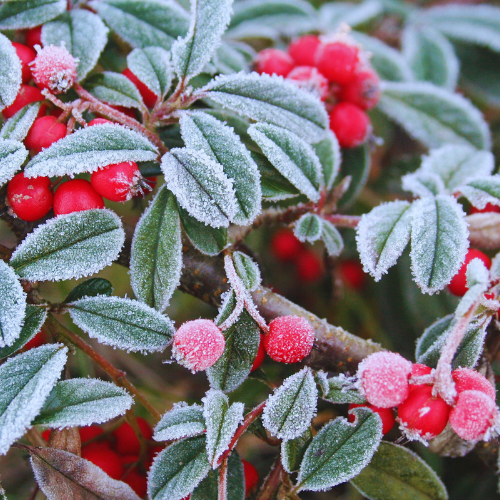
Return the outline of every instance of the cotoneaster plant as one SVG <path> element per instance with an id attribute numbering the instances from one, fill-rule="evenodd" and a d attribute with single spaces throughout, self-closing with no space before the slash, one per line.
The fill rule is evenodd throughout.
<path id="1" fill-rule="evenodd" d="M 423 447 L 456 493 L 455 478 L 463 474 L 473 486 L 485 477 L 475 454 L 494 464 L 500 425 L 494 382 L 499 358 L 500 184 L 496 163 L 500 8 L 484 5 L 417 6 L 395 2 L 326 2 L 319 9 L 304 0 L 19 0 L 0 3 L 0 424 L 0 498 L 99 498 L 117 500 L 290 500 L 323 498 L 322 493 L 345 499 L 448 498 L 447 488 L 419 454 Z M 456 472 L 441 456 L 466 456 L 465 472 Z M 33 480 L 16 472 L 29 455 Z M 459 491 L 459 498 L 480 498 L 472 492 Z"/>

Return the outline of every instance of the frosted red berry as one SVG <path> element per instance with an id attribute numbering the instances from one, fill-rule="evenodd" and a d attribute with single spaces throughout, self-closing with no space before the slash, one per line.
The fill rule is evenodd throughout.
<path id="1" fill-rule="evenodd" d="M 27 105 L 34 102 L 41 101 L 45 99 L 43 95 L 39 89 L 35 87 L 23 84 L 22 83 L 19 91 L 14 102 L 9 106 L 2 110 L 2 114 L 5 119 L 11 118 L 13 116 L 20 110 Z"/>
<path id="2" fill-rule="evenodd" d="M 320 259 L 313 250 L 303 249 L 299 254 L 295 261 L 298 276 L 301 281 L 306 282 L 315 282 L 323 276 L 323 267 Z"/>
<path id="3" fill-rule="evenodd" d="M 77 75 L 77 61 L 64 46 L 49 45 L 40 50 L 31 65 L 31 71 L 36 84 L 40 89 L 46 89 L 55 94 L 65 92 L 70 89 L 73 85 Z"/>
<path id="4" fill-rule="evenodd" d="M 414 434 L 426 440 L 434 438 L 442 432 L 446 426 L 451 408 L 441 397 L 432 395 L 432 386 L 426 385 L 422 385 L 413 389 L 408 397 L 403 403 L 398 406 L 398 419 L 405 431 L 410 437 Z"/>
<path id="5" fill-rule="evenodd" d="M 36 45 L 42 45 L 41 38 L 42 26 L 36 26 L 38 27 L 31 28 L 26 31 L 25 39 L 27 45 L 33 48 Z"/>
<path id="6" fill-rule="evenodd" d="M 355 260 L 346 260 L 339 263 L 339 270 L 342 281 L 349 286 L 355 290 L 359 290 L 363 289 L 366 281 L 366 275 L 360 262 Z"/>
<path id="7" fill-rule="evenodd" d="M 335 106 L 330 114 L 330 128 L 336 136 L 341 147 L 348 148 L 354 148 L 364 143 L 371 132 L 370 120 L 367 114 L 359 107 L 351 103 L 345 102 L 341 102 Z"/>
<path id="8" fill-rule="evenodd" d="M 316 66 L 321 73 L 330 81 L 343 85 L 350 83 L 355 77 L 356 70 L 359 63 L 359 49 L 354 45 L 340 41 L 333 42 L 319 45 L 316 54 Z"/>
<path id="9" fill-rule="evenodd" d="M 140 441 L 131 425 L 127 421 L 111 433 L 116 440 L 115 450 L 121 455 L 138 455 L 140 452 Z M 147 421 L 141 417 L 137 417 L 136 419 L 139 428 L 145 440 L 151 439 L 153 434 L 151 427 Z"/>
<path id="10" fill-rule="evenodd" d="M 136 469 L 132 469 L 132 470 L 128 472 L 126 476 L 122 480 L 123 482 L 130 486 L 135 493 L 141 498 L 145 497 L 147 492 L 147 477 L 143 474 L 139 473 Z"/>
<path id="11" fill-rule="evenodd" d="M 245 485 L 245 497 L 247 497 L 256 487 L 259 481 L 259 476 L 257 470 L 254 465 L 249 462 L 245 460 L 242 460 L 243 467 L 244 471 Z"/>
<path id="12" fill-rule="evenodd" d="M 494 401 L 496 400 L 496 391 L 495 389 L 488 379 L 478 372 L 469 368 L 460 368 L 453 371 L 452 376 L 457 394 L 467 390 L 473 390 L 483 392 Z"/>
<path id="13" fill-rule="evenodd" d="M 462 296 L 466 293 L 468 289 L 466 281 L 466 275 L 467 267 L 470 262 L 471 261 L 476 258 L 480 259 L 485 265 L 489 269 L 491 266 L 491 261 L 489 257 L 482 252 L 478 250 L 474 249 L 469 249 L 465 258 L 464 263 L 456 275 L 452 279 L 448 286 L 448 290 L 454 295 L 458 296 Z"/>
<path id="14" fill-rule="evenodd" d="M 31 72 L 29 65 L 36 57 L 36 53 L 34 49 L 25 45 L 15 42 L 11 42 L 16 51 L 17 55 L 21 61 L 22 69 L 22 83 L 28 83 L 32 77 Z"/>
<path id="15" fill-rule="evenodd" d="M 22 172 L 12 178 L 7 187 L 7 197 L 11 208 L 16 215 L 21 219 L 27 221 L 35 221 L 40 219 L 46 215 L 52 207 L 53 203 L 53 195 L 50 186 L 50 179 L 47 177 L 26 178 Z"/>
<path id="16" fill-rule="evenodd" d="M 205 370 L 215 364 L 222 354 L 225 347 L 225 340 L 221 331 L 212 320 L 199 319 L 184 323 L 176 332 L 174 336 L 173 349 L 173 356 L 182 365 L 194 372 Z"/>
<path id="17" fill-rule="evenodd" d="M 381 408 L 374 406 L 370 404 L 350 404 L 348 409 L 350 410 L 354 408 L 363 407 L 369 408 L 380 416 L 382 423 L 382 432 L 384 435 L 391 431 L 394 426 L 395 422 L 396 422 L 394 412 L 392 408 Z M 355 415 L 350 413 L 348 415 L 348 419 L 351 423 L 355 421 Z"/>
<path id="18" fill-rule="evenodd" d="M 285 229 L 281 229 L 274 234 L 271 241 L 271 250 L 277 260 L 286 261 L 294 260 L 302 250 L 303 246 L 299 240 L 294 235 L 292 231 Z"/>
<path id="19" fill-rule="evenodd" d="M 117 453 L 104 447 L 96 447 L 89 445 L 82 448 L 82 458 L 84 458 L 103 470 L 108 476 L 119 481 L 123 473 L 123 466 Z"/>
<path id="20" fill-rule="evenodd" d="M 289 54 L 278 49 L 270 48 L 263 50 L 257 54 L 255 61 L 255 70 L 260 74 L 264 73 L 269 75 L 276 74 L 276 75 L 286 77 L 294 67 L 294 63 Z"/>
<path id="21" fill-rule="evenodd" d="M 298 66 L 315 66 L 315 58 L 316 52 L 321 43 L 320 39 L 315 35 L 305 35 L 293 41 L 288 48 L 288 52 L 294 62 Z"/>
<path id="22" fill-rule="evenodd" d="M 102 435 L 104 431 L 103 430 L 102 428 L 96 425 L 92 425 L 90 426 L 85 426 L 80 428 L 79 431 L 80 437 L 82 444 L 84 444 L 89 441 L 96 438 L 101 435 Z"/>
<path id="23" fill-rule="evenodd" d="M 125 76 L 136 86 L 143 99 L 145 105 L 149 108 L 153 108 L 156 103 L 159 97 L 143 83 L 130 69 L 127 68 L 121 73 Z"/>
<path id="24" fill-rule="evenodd" d="M 263 339 L 264 337 L 261 333 L 260 337 L 260 341 L 258 351 L 253 363 L 250 371 L 252 372 L 258 369 L 262 363 L 264 361 L 266 352 L 264 346 L 264 341 Z"/>
<path id="25" fill-rule="evenodd" d="M 418 377 L 422 377 L 431 374 L 432 368 L 422 364 L 418 363 L 413 363 L 412 367 L 410 379 L 410 392 L 415 389 L 422 385 L 426 385 L 418 381 Z"/>
<path id="26" fill-rule="evenodd" d="M 486 432 L 494 423 L 498 411 L 495 402 L 487 395 L 483 392 L 475 390 L 467 390 L 458 394 L 455 407 L 452 410 L 449 417 L 449 421 L 452 428 L 458 436 L 465 440 L 474 440 L 482 438 Z"/>
<path id="27" fill-rule="evenodd" d="M 130 200 L 139 189 L 142 176 L 136 163 L 134 162 L 124 162 L 107 166 L 92 173 L 91 178 L 91 182 L 93 189 L 103 197 L 112 201 L 121 202 Z"/>
<path id="28" fill-rule="evenodd" d="M 365 69 L 355 73 L 353 80 L 348 84 L 342 88 L 338 95 L 339 100 L 349 102 L 356 105 L 364 110 L 371 109 L 377 104 L 380 98 L 380 80 L 376 72 L 371 69 Z"/>
<path id="29" fill-rule="evenodd" d="M 483 209 L 479 209 L 473 206 L 472 206 L 470 210 L 470 214 L 481 213 L 492 213 L 490 212 L 496 213 L 500 213 L 500 206 L 495 205 L 491 203 L 487 203 L 485 207 Z"/>
<path id="30" fill-rule="evenodd" d="M 58 122 L 56 117 L 48 115 L 35 120 L 26 137 L 24 143 L 29 150 L 34 154 L 40 153 L 43 149 L 47 148 L 57 141 L 63 138 L 67 135 L 67 128 L 65 124 Z"/>
<path id="31" fill-rule="evenodd" d="M 329 91 L 329 86 L 328 81 L 315 67 L 309 66 L 297 66 L 288 74 L 287 79 L 291 81 L 301 88 L 310 92 L 323 100 L 327 98 Z"/>
<path id="32" fill-rule="evenodd" d="M 88 126 L 92 126 L 106 124 L 113 124 L 113 122 L 109 120 L 102 118 L 93 118 L 88 124 Z"/>
<path id="33" fill-rule="evenodd" d="M 396 353 L 390 352 L 377 352 L 364 359 L 359 365 L 357 375 L 360 382 L 360 389 L 370 404 L 382 408 L 390 408 L 398 405 L 405 401 L 409 393 L 409 378 L 412 368 L 412 363 Z"/>
<path id="34" fill-rule="evenodd" d="M 92 209 L 100 209 L 104 208 L 104 202 L 102 197 L 94 190 L 89 181 L 82 179 L 75 179 L 66 182 L 59 186 L 54 196 L 54 211 L 55 215 L 59 215 Z"/>
<path id="35" fill-rule="evenodd" d="M 295 363 L 303 360 L 311 352 L 314 341 L 315 332 L 310 323 L 304 318 L 296 316 L 281 316 L 270 322 L 268 334 L 264 336 L 264 346 L 267 353 L 273 360 L 285 363 Z"/>

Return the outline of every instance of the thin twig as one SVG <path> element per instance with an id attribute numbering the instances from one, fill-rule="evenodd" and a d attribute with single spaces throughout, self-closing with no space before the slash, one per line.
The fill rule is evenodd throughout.
<path id="1" fill-rule="evenodd" d="M 326 220 L 336 226 L 341 227 L 352 228 L 356 228 L 361 218 L 360 216 L 347 215 L 339 214 L 334 214 L 330 215 L 322 215 L 322 218 Z"/>
<path id="2" fill-rule="evenodd" d="M 227 463 L 227 459 L 224 459 L 219 469 L 218 492 L 218 500 L 228 500 L 227 493 L 227 474 L 228 470 Z"/>
<path id="3" fill-rule="evenodd" d="M 269 500 L 273 499 L 275 494 L 279 487 L 282 480 L 281 476 L 284 471 L 279 454 L 276 460 L 270 473 L 265 480 L 265 481 L 260 490 L 256 500 Z"/>

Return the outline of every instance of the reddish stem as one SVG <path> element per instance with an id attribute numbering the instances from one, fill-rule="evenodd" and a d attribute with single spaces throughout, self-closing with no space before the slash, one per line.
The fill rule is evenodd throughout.
<path id="1" fill-rule="evenodd" d="M 275 494 L 279 487 L 282 480 L 282 474 L 284 471 L 279 454 L 272 469 L 261 488 L 256 500 L 269 500 L 273 499 Z"/>
<path id="2" fill-rule="evenodd" d="M 227 493 L 227 474 L 228 470 L 227 463 L 227 459 L 224 459 L 219 469 L 218 492 L 218 500 L 228 500 Z"/>
<path id="3" fill-rule="evenodd" d="M 361 218 L 360 216 L 345 215 L 339 214 L 333 214 L 331 215 L 322 215 L 322 218 L 328 221 L 334 225 L 339 227 L 356 228 Z"/>

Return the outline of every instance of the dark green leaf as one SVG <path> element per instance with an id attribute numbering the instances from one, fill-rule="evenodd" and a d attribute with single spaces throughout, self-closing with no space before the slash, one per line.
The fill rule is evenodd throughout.
<path id="1" fill-rule="evenodd" d="M 202 407 L 198 405 L 193 405 L 189 406 L 185 403 L 174 404 L 172 409 L 165 413 L 160 421 L 155 428 L 153 438 L 157 441 L 163 441 L 176 440 L 181 438 L 192 437 L 202 433 L 206 430 L 206 426 Z"/>
<path id="2" fill-rule="evenodd" d="M 343 208 L 350 206 L 356 199 L 368 180 L 370 170 L 371 162 L 370 154 L 366 145 L 351 149 L 344 149 L 342 152 L 342 161 L 339 176 L 336 178 L 341 179 L 347 176 L 351 176 L 349 187 L 341 199 L 340 206 Z"/>
<path id="3" fill-rule="evenodd" d="M 54 18 L 65 11 L 67 7 L 67 0 L 14 0 L 16 1 L 4 2 L 0 7 L 0 30 L 11 29 L 23 29 L 30 28 L 41 25 Z"/>
<path id="4" fill-rule="evenodd" d="M 35 119 L 36 119 L 40 109 L 41 104 L 40 102 L 36 102 L 27 105 L 22 108 L 4 124 L 0 132 L 0 139 L 9 139 L 15 141 L 21 141 L 25 138 Z"/>
<path id="5" fill-rule="evenodd" d="M 111 296 L 113 292 L 112 284 L 108 280 L 101 278 L 92 278 L 81 283 L 72 289 L 64 301 L 67 303 L 72 302 L 84 297 L 89 296 L 95 296 L 102 295 Z"/>
<path id="6" fill-rule="evenodd" d="M 136 86 L 125 76 L 121 74 L 106 71 L 95 75 L 86 82 L 86 86 L 93 95 L 104 102 L 108 104 L 140 109 L 143 107 L 142 98 Z"/>
<path id="7" fill-rule="evenodd" d="M 281 459 L 284 469 L 289 473 L 298 471 L 306 450 L 313 438 L 311 429 L 307 428 L 303 434 L 297 438 L 286 441 L 282 441 L 281 446 Z"/>

